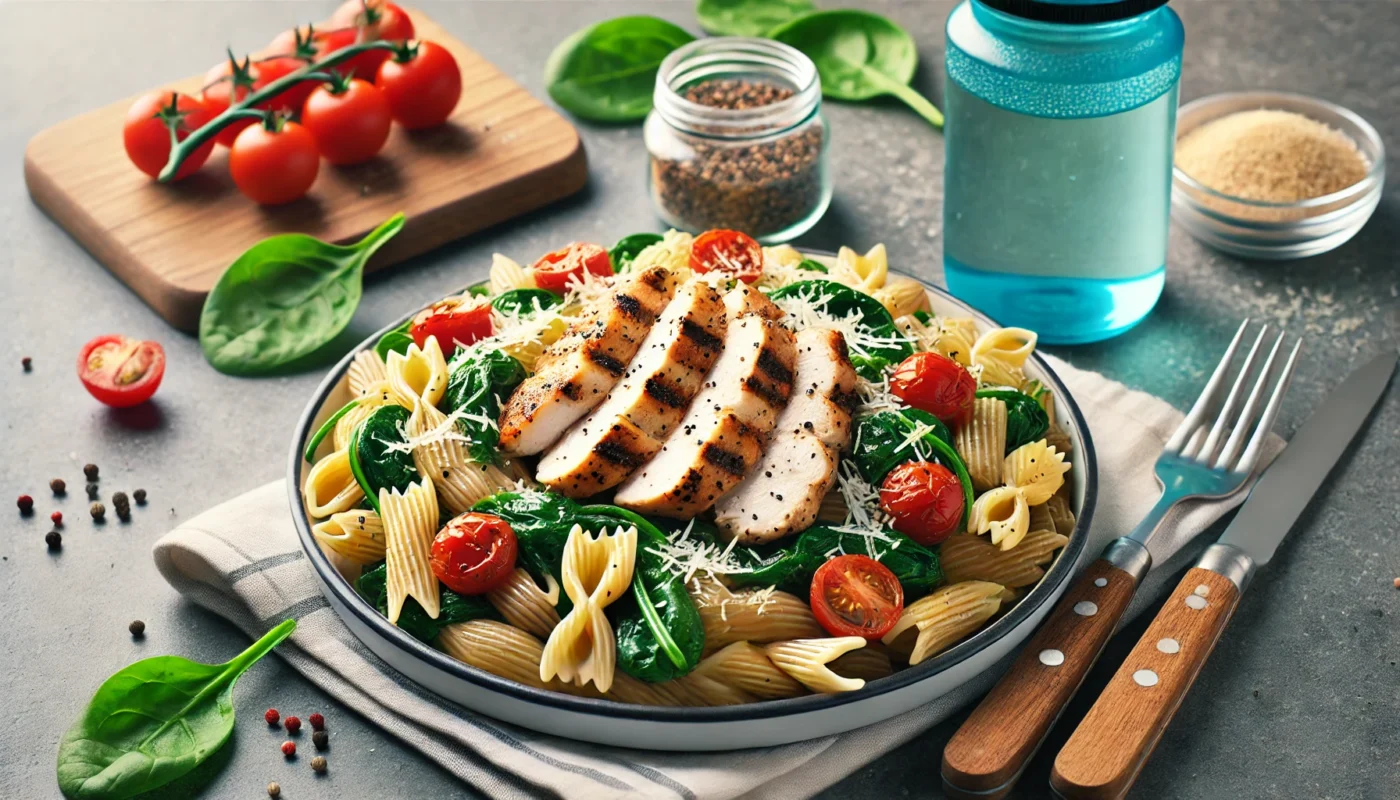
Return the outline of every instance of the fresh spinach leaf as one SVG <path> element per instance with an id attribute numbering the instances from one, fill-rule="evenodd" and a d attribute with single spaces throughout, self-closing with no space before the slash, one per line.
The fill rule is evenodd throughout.
<path id="1" fill-rule="evenodd" d="M 236 721 L 231 692 L 238 677 L 292 633 L 297 623 L 290 619 L 279 624 L 235 658 L 223 664 L 208 665 L 169 655 L 141 660 L 110 676 L 99 688 L 81 718 L 65 733 L 58 752 L 57 775 L 60 789 L 67 797 L 84 800 L 124 799 L 165 786 L 202 763 L 228 740 Z"/>
<path id="2" fill-rule="evenodd" d="M 844 318 L 856 313 L 858 327 L 871 338 L 864 342 L 847 339 L 852 364 L 863 377 L 877 381 L 883 377 L 883 371 L 888 365 L 898 363 L 914 352 L 912 345 L 896 326 L 888 310 L 874 297 L 837 282 L 823 279 L 813 279 L 790 284 L 774 291 L 768 296 L 775 301 L 790 297 L 798 297 L 809 301 L 818 312 L 837 318 Z"/>
<path id="3" fill-rule="evenodd" d="M 823 95 L 841 100 L 861 101 L 884 95 L 893 95 L 905 103 L 936 127 L 943 127 L 943 114 L 925 98 L 909 86 L 917 65 L 917 49 L 911 36 L 889 19 L 870 12 L 854 10 L 832 10 L 812 13 L 790 21 L 770 31 L 767 36 L 799 49 L 813 60 L 821 77 Z"/>
<path id="4" fill-rule="evenodd" d="M 642 535 L 639 527 L 639 540 L 635 570 L 640 579 L 633 582 L 643 587 L 608 609 L 616 632 L 617 661 L 619 668 L 642 681 L 657 682 L 683 677 L 697 666 L 704 651 L 704 633 L 703 622 L 681 578 L 669 570 L 661 559 L 651 551 L 652 537 Z M 653 630 L 653 622 L 667 631 L 683 657 L 678 664 L 659 644 Z M 656 522 L 657 529 L 664 535 L 679 532 L 681 524 L 667 520 Z M 691 532 L 691 537 L 704 538 L 706 534 L 698 530 L 708 525 L 697 520 Z M 655 619 L 644 611 L 643 601 L 655 611 Z M 707 535 L 712 542 L 714 537 L 712 533 Z"/>
<path id="5" fill-rule="evenodd" d="M 493 308 L 505 316 L 514 317 L 528 316 L 538 311 L 562 304 L 563 298 L 559 295 L 548 290 L 533 288 L 521 288 L 505 291 L 492 301 Z"/>
<path id="6" fill-rule="evenodd" d="M 504 621 L 498 611 L 484 596 L 458 594 L 445 586 L 440 585 L 440 612 L 436 619 L 430 617 L 418 602 L 412 597 L 406 598 L 396 626 L 423 642 L 432 643 L 445 626 L 477 619 Z M 385 561 L 364 570 L 355 583 L 357 592 L 384 615 L 388 614 L 387 566 Z"/>
<path id="7" fill-rule="evenodd" d="M 355 429 L 351 436 L 348 455 L 352 474 L 364 492 L 367 500 L 377 513 L 380 509 L 378 496 L 381 488 L 405 490 L 419 478 L 411 452 L 400 449 L 391 449 L 391 445 L 407 443 L 403 430 L 410 416 L 408 409 L 396 404 L 381 406 L 370 413 Z"/>
<path id="8" fill-rule="evenodd" d="M 810 271 L 825 274 L 829 273 L 829 269 L 824 264 L 808 258 L 803 258 L 796 268 L 801 270 Z"/>
<path id="9" fill-rule="evenodd" d="M 307 442 L 304 452 L 304 458 L 307 463 L 312 463 L 315 459 L 315 454 L 321 443 L 331 432 L 339 420 L 352 409 L 358 405 L 359 399 L 353 399 L 334 413 L 324 422 Z"/>
<path id="10" fill-rule="evenodd" d="M 1036 441 L 1045 436 L 1049 428 L 1049 420 L 1046 411 L 1033 396 L 1019 391 L 1009 390 L 980 390 L 975 393 L 977 398 L 993 398 L 1002 400 L 1007 407 L 1006 454 L 1028 443 Z"/>
<path id="11" fill-rule="evenodd" d="M 409 318 L 399 326 L 383 334 L 377 343 L 374 349 L 376 353 L 382 360 L 386 360 L 390 352 L 396 352 L 400 354 L 406 354 L 408 349 L 414 342 L 409 332 L 414 318 Z"/>
<path id="12" fill-rule="evenodd" d="M 851 457 L 862 477 L 873 486 L 879 487 L 890 470 L 902 463 L 917 460 L 931 460 L 941 464 L 957 476 L 964 490 L 963 525 L 973 502 L 972 484 L 965 464 L 952 445 L 952 437 L 946 426 L 934 416 L 918 409 L 906 409 L 877 412 L 858 419 L 853 439 Z M 910 444 L 904 444 L 919 428 L 922 423 L 930 428 Z"/>
<path id="13" fill-rule="evenodd" d="M 489 279 L 488 281 L 482 281 L 467 288 L 467 293 L 473 296 L 490 296 L 491 292 Z"/>
<path id="14" fill-rule="evenodd" d="M 827 525 L 817 525 L 780 544 L 756 548 L 736 547 L 733 553 L 740 563 L 752 568 L 751 572 L 730 574 L 729 579 L 739 586 L 762 586 L 775 585 L 780 589 L 804 597 L 809 593 L 814 572 L 829 559 L 827 554 L 835 550 L 848 554 L 862 554 L 875 558 L 891 570 L 899 580 L 906 594 L 906 602 L 925 594 L 944 580 L 937 552 L 923 546 L 901 533 L 888 528 L 883 531 L 883 539 L 840 530 Z"/>
<path id="15" fill-rule="evenodd" d="M 263 375 L 306 356 L 333 340 L 349 323 L 361 299 L 363 269 L 370 256 L 403 228 L 404 215 L 398 213 L 352 246 L 332 245 L 305 234 L 285 234 L 267 238 L 246 251 L 226 270 L 207 297 L 200 317 L 199 338 L 205 357 L 217 370 L 234 375 Z"/>
<path id="16" fill-rule="evenodd" d="M 920 309 L 914 312 L 914 317 L 921 323 L 927 325 L 933 321 L 934 317 L 929 311 Z"/>
<path id="17" fill-rule="evenodd" d="M 614 272 L 622 272 L 627 270 L 638 255 L 646 248 L 663 240 L 662 235 L 654 233 L 635 233 L 624 237 L 615 244 L 610 251 L 610 259 Z"/>
<path id="18" fill-rule="evenodd" d="M 638 15 L 622 17 L 598 23 L 578 31 L 561 42 L 550 55 L 545 66 L 544 81 L 550 96 L 562 107 L 581 118 L 601 122 L 624 122 L 640 120 L 650 111 L 657 73 L 661 63 L 672 51 L 694 40 L 692 35 L 674 24 L 652 16 Z"/>
<path id="19" fill-rule="evenodd" d="M 728 36 L 761 37 L 777 26 L 816 10 L 815 4 L 809 0 L 699 0 L 696 7 L 697 20 L 701 28 L 713 35 Z"/>
<path id="20" fill-rule="evenodd" d="M 465 356 L 455 359 L 450 367 L 449 380 L 444 399 L 447 411 L 451 413 L 464 409 L 468 415 L 457 420 L 458 430 L 469 440 L 468 451 L 472 459 L 480 463 L 499 463 L 500 456 L 497 450 L 500 429 L 486 420 L 496 421 L 500 412 L 500 398 L 508 397 L 527 375 L 519 361 L 499 350 L 492 350 L 481 353 L 468 352 Z"/>

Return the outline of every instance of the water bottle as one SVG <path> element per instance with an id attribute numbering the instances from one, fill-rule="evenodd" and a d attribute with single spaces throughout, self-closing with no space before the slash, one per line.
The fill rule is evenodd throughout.
<path id="1" fill-rule="evenodd" d="M 1153 308 L 1164 286 L 1176 107 L 1184 34 L 1180 20 L 1163 0 L 965 0 L 950 13 L 946 28 L 944 267 L 949 290 L 1003 324 L 1036 329 L 1042 342 L 1068 344 L 1098 341 L 1129 330 Z"/>

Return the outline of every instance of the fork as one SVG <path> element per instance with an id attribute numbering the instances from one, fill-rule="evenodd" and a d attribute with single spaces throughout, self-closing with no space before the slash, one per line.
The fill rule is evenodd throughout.
<path id="1" fill-rule="evenodd" d="M 1155 473 L 1164 493 L 1131 534 L 1112 541 L 1062 598 L 1007 672 L 950 740 L 943 753 L 942 777 L 945 790 L 955 798 L 1001 798 L 1009 791 L 1097 659 L 1152 563 L 1147 545 L 1175 505 L 1187 499 L 1221 499 L 1240 492 L 1257 465 L 1296 361 L 1291 357 L 1281 371 L 1267 405 L 1259 412 L 1285 335 L 1280 331 L 1241 409 L 1241 404 L 1269 328 L 1261 329 L 1233 382 L 1226 388 L 1230 368 L 1250 321 L 1244 320 L 1202 392 L 1156 461 Z"/>

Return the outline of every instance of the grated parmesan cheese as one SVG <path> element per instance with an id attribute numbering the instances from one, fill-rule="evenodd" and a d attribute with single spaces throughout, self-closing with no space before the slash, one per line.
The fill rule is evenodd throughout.
<path id="1" fill-rule="evenodd" d="M 731 539 L 723 549 L 716 544 L 689 538 L 695 524 L 693 518 L 681 532 L 668 536 L 665 544 L 649 547 L 645 550 L 661 559 L 666 570 L 681 578 L 684 583 L 690 583 L 699 572 L 713 578 L 718 575 L 747 573 L 752 572 L 752 568 L 741 566 L 733 557 L 733 552 L 738 543 L 738 538 Z"/>

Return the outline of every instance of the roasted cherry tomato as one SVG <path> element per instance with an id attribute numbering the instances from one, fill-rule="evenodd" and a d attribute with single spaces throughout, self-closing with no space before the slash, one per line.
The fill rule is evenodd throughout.
<path id="1" fill-rule="evenodd" d="M 275 205 L 290 202 L 304 196 L 315 181 L 319 168 L 319 153 L 315 139 L 307 129 L 296 123 L 275 119 L 266 124 L 253 125 L 241 133 L 230 150 L 229 159 L 230 174 L 241 192 L 251 200 L 264 205 Z"/>
<path id="2" fill-rule="evenodd" d="M 158 92 L 141 96 L 129 110 L 123 131 L 123 140 L 126 151 L 133 164 L 152 177 L 157 177 L 168 161 L 171 150 L 171 139 L 166 120 L 177 121 L 176 137 L 182 142 L 192 132 L 213 117 L 200 99 L 172 92 Z M 211 154 L 215 143 L 212 139 L 188 156 L 175 175 L 176 180 L 186 177 L 199 169 Z"/>
<path id="3" fill-rule="evenodd" d="M 146 401 L 153 395 L 161 383 L 165 369 L 165 355 L 162 347 L 158 342 L 132 339 L 119 335 L 103 335 L 90 340 L 81 350 L 77 364 L 79 378 L 89 393 L 99 401 L 109 406 L 121 408 L 132 406 Z"/>
<path id="4" fill-rule="evenodd" d="M 467 512 L 451 520 L 436 536 L 431 547 L 430 563 L 435 577 L 450 589 L 460 594 L 470 595 L 485 594 L 505 581 L 514 568 L 518 550 L 517 539 L 509 524 L 499 517 L 485 513 Z"/>
<path id="5" fill-rule="evenodd" d="M 910 406 L 929 412 L 946 424 L 954 427 L 964 424 L 971 418 L 977 385 L 976 381 L 968 371 L 955 361 L 938 353 L 922 352 L 913 355 L 903 361 L 894 372 L 889 383 L 891 392 Z"/>
<path id="6" fill-rule="evenodd" d="M 695 238 L 690 255 L 690 268 L 697 273 L 716 271 L 725 273 L 746 283 L 752 283 L 758 279 L 763 269 L 763 254 L 759 243 L 744 233 L 731 230 L 718 229 L 705 232 Z"/>
<path id="7" fill-rule="evenodd" d="M 842 555 L 827 561 L 814 574 L 810 592 L 810 605 L 819 624 L 833 636 L 858 636 L 872 640 L 880 638 L 896 624 L 903 610 L 903 589 L 896 576 L 882 564 L 866 555 Z"/>
<path id="8" fill-rule="evenodd" d="M 467 295 L 446 298 L 435 303 L 415 316 L 410 327 L 410 334 L 421 349 L 429 336 L 435 336 L 444 353 L 450 354 L 455 346 L 471 344 L 492 334 L 491 305 L 480 298 Z"/>
<path id="9" fill-rule="evenodd" d="M 205 86 L 201 98 L 210 113 L 216 116 L 243 99 L 251 92 L 260 88 L 269 82 L 263 79 L 260 65 L 246 58 L 241 63 L 232 58 L 211 68 L 205 75 Z M 241 132 L 254 123 L 253 119 L 236 120 L 221 130 L 214 139 L 217 143 L 224 146 L 231 146 Z"/>
<path id="10" fill-rule="evenodd" d="M 561 249 L 545 254 L 530 267 L 530 272 L 538 288 L 564 295 L 571 279 L 581 275 L 585 272 L 595 275 L 604 276 L 613 274 L 611 261 L 607 251 L 598 244 L 575 242 Z"/>
<path id="11" fill-rule="evenodd" d="M 395 4 L 381 0 L 346 0 L 331 17 L 331 27 L 354 30 L 356 43 L 384 40 L 389 41 L 404 41 L 414 38 L 414 26 L 407 13 Z M 385 50 L 371 50 L 354 57 L 344 65 L 344 72 L 353 71 L 353 75 L 371 82 L 375 81 L 380 66 L 391 54 Z"/>
<path id="12" fill-rule="evenodd" d="M 880 490 L 880 508 L 892 517 L 892 526 L 924 546 L 935 546 L 960 529 L 964 512 L 965 500 L 962 484 L 950 470 L 940 464 L 931 462 L 909 462 L 895 467 L 885 478 Z"/>
<path id="13" fill-rule="evenodd" d="M 461 72 L 454 57 L 444 48 L 432 42 L 421 41 L 410 44 L 404 60 L 398 55 L 386 60 L 380 65 L 375 83 L 385 92 L 395 121 L 410 131 L 442 125 L 451 115 L 461 97 L 462 81 Z"/>
<path id="14" fill-rule="evenodd" d="M 312 133 L 322 156 L 332 164 L 343 165 L 357 164 L 369 160 L 381 150 L 389 135 L 392 121 L 388 104 L 381 91 L 367 81 L 356 78 L 348 80 L 339 80 L 318 86 L 303 105 L 301 124 Z"/>

